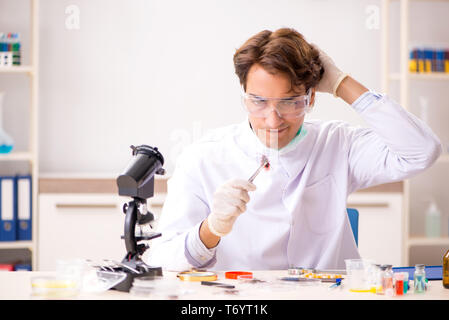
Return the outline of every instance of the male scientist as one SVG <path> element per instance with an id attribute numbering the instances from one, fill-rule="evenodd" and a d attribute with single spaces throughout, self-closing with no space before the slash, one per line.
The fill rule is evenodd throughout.
<path id="1" fill-rule="evenodd" d="M 430 167 L 442 152 L 441 142 L 426 124 L 385 95 L 373 92 L 339 69 L 330 58 L 316 46 L 308 43 L 301 34 L 292 29 L 283 28 L 273 32 L 265 30 L 248 39 L 234 54 L 235 71 L 243 88 L 242 101 L 249 116 L 242 123 L 215 130 L 190 146 L 179 156 L 175 170 L 168 182 L 168 192 L 159 224 L 162 237 L 154 240 L 148 256 L 149 264 L 162 266 L 166 270 L 184 270 L 194 268 L 205 268 L 211 270 L 252 270 L 287 269 L 290 265 L 326 269 L 345 268 L 344 259 L 360 258 L 347 215 L 346 204 L 348 195 L 359 189 L 409 178 Z M 343 100 L 360 115 L 369 127 L 353 127 L 341 121 L 305 120 L 305 115 L 314 105 L 316 92 L 325 92 Z M 260 165 L 262 156 L 268 158 L 269 166 L 260 171 L 252 183 L 248 179 Z"/>

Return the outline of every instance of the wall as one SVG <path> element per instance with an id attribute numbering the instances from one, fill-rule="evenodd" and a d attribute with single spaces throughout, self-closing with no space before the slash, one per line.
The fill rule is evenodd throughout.
<path id="1" fill-rule="evenodd" d="M 321 46 L 340 67 L 374 90 L 380 90 L 380 31 L 370 9 L 379 9 L 380 1 L 343 0 L 339 1 L 257 1 L 209 1 L 203 0 L 183 1 L 53 0 L 40 0 L 40 172 L 45 173 L 97 173 L 116 174 L 125 166 L 130 154 L 129 145 L 143 143 L 158 146 L 167 159 L 166 168 L 170 174 L 177 156 L 185 144 L 190 143 L 212 128 L 242 121 L 245 116 L 240 103 L 240 87 L 233 68 L 232 58 L 235 51 L 247 38 L 264 29 L 276 29 L 280 27 L 292 27 L 304 34 L 306 39 Z M 311 118 L 343 119 L 355 124 L 363 123 L 348 106 L 330 96 L 319 94 Z M 18 148 L 26 149 L 27 133 L 11 129 L 23 121 L 21 117 L 12 118 L 9 128 L 15 133 Z M 0 8 L 17 8 L 27 10 L 28 1 L 4 1 Z M 28 101 L 26 95 L 10 94 L 9 104 L 22 107 Z M 79 13 L 79 29 L 71 29 L 76 22 L 73 18 L 73 4 Z M 0 10 L 1 26 L 5 23 L 5 10 Z M 22 29 L 26 28 L 26 16 L 21 12 Z M 6 84 L 2 78 L 0 85 Z"/>

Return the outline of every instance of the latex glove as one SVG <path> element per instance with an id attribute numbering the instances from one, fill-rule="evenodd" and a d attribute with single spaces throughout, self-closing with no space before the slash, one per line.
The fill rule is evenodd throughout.
<path id="1" fill-rule="evenodd" d="M 250 199 L 248 192 L 256 190 L 256 186 L 252 183 L 241 179 L 233 179 L 228 181 L 219 187 L 214 194 L 211 212 L 208 217 L 208 225 L 211 232 L 220 237 L 224 236 L 230 232 L 237 217 L 241 214 L 246 211 L 246 205 Z"/>
<path id="2" fill-rule="evenodd" d="M 348 76 L 348 74 L 343 72 L 337 67 L 332 59 L 316 45 L 314 43 L 313 47 L 319 51 L 319 57 L 323 65 L 324 69 L 323 77 L 318 84 L 316 88 L 317 92 L 325 92 L 330 93 L 337 97 L 336 92 L 342 80 Z"/>

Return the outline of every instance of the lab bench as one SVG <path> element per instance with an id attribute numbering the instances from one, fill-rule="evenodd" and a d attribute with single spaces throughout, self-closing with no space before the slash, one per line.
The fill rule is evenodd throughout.
<path id="1" fill-rule="evenodd" d="M 275 270 L 261 271 L 253 271 L 253 279 L 257 279 L 261 282 L 249 283 L 225 278 L 225 272 L 217 271 L 218 282 L 234 285 L 235 289 L 230 289 L 203 285 L 199 282 L 182 281 L 177 278 L 177 272 L 164 270 L 162 280 L 156 289 L 154 294 L 138 295 L 133 293 L 110 290 L 96 293 L 92 292 L 81 292 L 75 295 L 63 299 L 99 300 L 165 300 L 175 298 L 179 300 L 297 300 L 394 300 L 398 301 L 405 300 L 449 300 L 449 289 L 444 288 L 441 281 L 431 281 L 425 293 L 416 294 L 411 291 L 401 296 L 388 296 L 365 292 L 350 292 L 343 279 L 343 284 L 335 289 L 329 289 L 330 283 L 307 285 L 279 280 L 288 275 L 287 270 Z M 44 296 L 35 296 L 32 291 L 31 280 L 37 277 L 56 275 L 54 272 L 30 271 L 32 272 L 0 272 L 0 300 L 15 300 L 48 299 Z"/>

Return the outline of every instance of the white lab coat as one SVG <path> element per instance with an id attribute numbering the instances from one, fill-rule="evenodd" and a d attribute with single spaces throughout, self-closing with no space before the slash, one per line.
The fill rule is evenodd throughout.
<path id="1" fill-rule="evenodd" d="M 213 263 L 205 266 L 210 270 L 232 270 L 285 269 L 292 265 L 297 266 L 328 269 L 345 267 L 344 259 L 360 257 L 357 249 L 346 212 L 347 196 L 356 190 L 380 184 L 403 180 L 412 176 L 431 166 L 441 153 L 441 143 L 427 125 L 384 95 L 363 111 L 358 111 L 370 128 L 352 127 L 340 121 L 305 121 L 303 125 L 306 135 L 277 152 L 265 147 L 252 131 L 247 120 L 242 123 L 219 129 L 188 147 L 178 159 L 174 174 L 168 182 L 168 192 L 159 226 L 162 237 L 153 241 L 147 263 L 171 270 L 183 270 L 200 266 L 192 264 L 187 248 L 188 238 L 198 236 L 199 225 L 210 213 L 214 191 L 224 182 L 233 178 L 248 179 L 260 164 L 260 154 L 268 155 L 271 165 L 270 170 L 261 172 L 253 182 L 258 188 L 250 194 L 250 200 L 244 213 L 238 217 L 230 234 L 223 237 L 216 248 L 208 251 L 214 255 Z"/>

